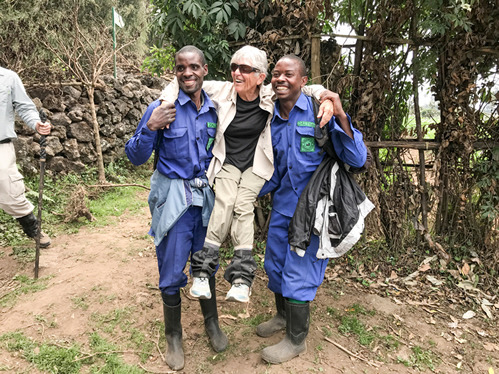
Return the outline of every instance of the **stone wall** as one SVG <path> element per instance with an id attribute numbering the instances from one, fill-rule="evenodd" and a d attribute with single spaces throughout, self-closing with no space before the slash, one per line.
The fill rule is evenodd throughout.
<path id="1" fill-rule="evenodd" d="M 52 132 L 47 138 L 47 157 L 46 170 L 52 173 L 82 172 L 87 167 L 97 167 L 97 158 L 89 100 L 85 89 L 78 86 L 66 86 L 54 88 L 27 88 L 28 93 L 38 108 L 44 108 L 52 125 Z M 125 143 L 133 135 L 142 115 L 150 103 L 159 97 L 161 90 L 169 83 L 162 79 L 145 75 L 138 76 L 122 75 L 115 80 L 111 75 L 102 77 L 106 85 L 106 90 L 96 90 L 94 95 L 100 132 L 102 152 L 105 165 L 123 156 Z M 17 162 L 22 173 L 27 174 L 37 173 L 39 168 L 40 136 L 23 123 L 21 118 L 16 118 L 16 131 L 18 138 L 14 143 L 17 155 Z"/>

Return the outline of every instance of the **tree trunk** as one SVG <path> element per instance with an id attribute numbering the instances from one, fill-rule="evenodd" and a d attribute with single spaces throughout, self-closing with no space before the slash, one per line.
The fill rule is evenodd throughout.
<path id="1" fill-rule="evenodd" d="M 99 183 L 106 183 L 104 168 L 102 151 L 100 139 L 100 130 L 99 125 L 97 119 L 95 106 L 94 99 L 94 90 L 96 89 L 92 86 L 88 86 L 88 93 L 92 117 L 95 143 L 97 155 L 98 171 Z"/>

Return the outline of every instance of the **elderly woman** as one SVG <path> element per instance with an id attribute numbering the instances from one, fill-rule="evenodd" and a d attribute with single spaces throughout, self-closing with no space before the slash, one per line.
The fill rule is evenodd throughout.
<path id="1" fill-rule="evenodd" d="M 215 138 L 209 142 L 208 147 L 214 141 L 213 158 L 207 171 L 207 176 L 210 184 L 215 183 L 216 200 L 209 223 L 203 249 L 193 254 L 191 259 L 192 271 L 194 279 L 190 294 L 194 297 L 202 299 L 210 299 L 215 286 L 214 280 L 209 281 L 219 264 L 218 252 L 230 229 L 234 250 L 234 256 L 223 277 L 233 285 L 226 296 L 226 300 L 243 302 L 249 301 L 250 290 L 257 266 L 252 254 L 254 235 L 254 203 L 258 194 L 265 182 L 271 178 L 274 172 L 272 142 L 270 125 L 274 108 L 274 96 L 271 85 L 263 85 L 267 72 L 268 63 L 266 53 L 254 47 L 244 46 L 233 55 L 230 67 L 233 82 L 204 81 L 203 88 L 218 108 L 218 122 Z M 174 102 L 178 95 L 178 83 L 175 79 L 162 93 L 160 99 L 169 102 Z M 321 107 L 320 116 L 324 113 L 321 123 L 326 123 L 332 117 L 333 111 L 332 102 L 326 99 Z M 328 91 L 321 86 L 305 86 L 302 92 L 320 99 L 320 95 Z"/>

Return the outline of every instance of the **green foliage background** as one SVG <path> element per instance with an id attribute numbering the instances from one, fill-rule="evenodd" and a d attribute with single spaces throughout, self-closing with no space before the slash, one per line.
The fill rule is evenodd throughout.
<path id="1" fill-rule="evenodd" d="M 122 17 L 126 26 L 122 29 L 116 26 L 118 43 L 125 43 L 133 39 L 137 39 L 134 43 L 122 52 L 122 56 L 130 63 L 140 66 L 136 61 L 141 61 L 148 49 L 147 44 L 147 22 L 148 0 L 142 0 L 35 0 L 4 0 L 1 7 L 0 18 L 0 65 L 15 71 L 22 77 L 25 82 L 37 82 L 68 78 L 61 65 L 50 52 L 45 49 L 40 41 L 48 35 L 46 30 L 58 32 L 62 36 L 61 30 L 63 25 L 69 28 L 73 26 L 70 16 L 76 3 L 80 5 L 79 22 L 82 31 L 91 35 L 90 29 L 100 24 L 109 25 L 110 33 L 112 22 L 112 7 L 114 6 Z M 112 42 L 111 32 L 108 40 Z"/>

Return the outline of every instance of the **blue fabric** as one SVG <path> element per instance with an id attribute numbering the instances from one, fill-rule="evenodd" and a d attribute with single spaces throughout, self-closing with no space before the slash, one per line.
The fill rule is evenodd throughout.
<path id="1" fill-rule="evenodd" d="M 172 179 L 180 178 L 188 180 L 205 175 L 212 157 L 213 140 L 216 133 L 217 115 L 214 105 L 203 90 L 204 103 L 198 113 L 195 103 L 180 89 L 178 98 L 175 102 L 176 114 L 176 120 L 170 124 L 169 128 L 164 130 L 160 145 L 160 154 L 157 169 L 164 175 Z M 149 105 L 140 122 L 133 137 L 126 143 L 125 151 L 131 162 L 135 165 L 140 165 L 146 162 L 150 157 L 157 144 L 158 131 L 149 131 L 147 124 L 154 109 L 161 105 L 160 101 L 156 100 Z"/>
<path id="2" fill-rule="evenodd" d="M 288 228 L 291 219 L 272 209 L 265 256 L 264 268 L 269 279 L 268 288 L 275 293 L 281 293 L 284 297 L 294 299 L 300 301 L 312 301 L 315 297 L 318 288 L 322 283 L 328 262 L 328 259 L 319 260 L 316 256 L 319 244 L 319 239 L 317 235 L 312 235 L 311 242 L 305 253 L 304 257 L 300 257 L 293 251 L 291 251 L 288 242 Z"/>
<path id="3" fill-rule="evenodd" d="M 154 243 L 157 247 L 166 235 L 170 235 L 169 231 L 191 206 L 197 206 L 202 207 L 201 217 L 203 226 L 207 228 L 215 199 L 214 193 L 209 185 L 206 177 L 200 178 L 196 178 L 190 181 L 179 179 L 171 179 L 165 176 L 156 170 L 151 178 L 151 190 L 149 195 L 148 202 L 152 218 L 150 234 L 155 237 Z"/>
<path id="4" fill-rule="evenodd" d="M 170 229 L 167 235 L 156 248 L 159 274 L 159 287 L 162 293 L 170 295 L 177 293 L 179 289 L 186 286 L 188 278 L 184 272 L 185 266 L 192 254 L 202 249 L 207 228 L 202 223 L 202 217 L 201 212 L 202 208 L 193 206 L 188 209 Z"/>
<path id="5" fill-rule="evenodd" d="M 259 195 L 262 196 L 270 192 L 273 192 L 273 209 L 286 216 L 292 217 L 301 194 L 317 167 L 324 158 L 324 154 L 318 154 L 322 150 L 316 143 L 314 138 L 315 120 L 311 98 L 302 93 L 289 115 L 288 121 L 279 116 L 279 101 L 276 102 L 273 119 L 271 123 L 272 141 L 274 156 L 274 173 L 270 181 L 266 182 Z M 359 131 L 353 128 L 349 117 L 350 126 L 354 134 L 354 139 L 350 138 L 343 130 L 333 117 L 329 125 L 331 138 L 338 156 L 343 161 L 353 167 L 360 167 L 364 165 L 367 154 L 362 135 Z"/>

